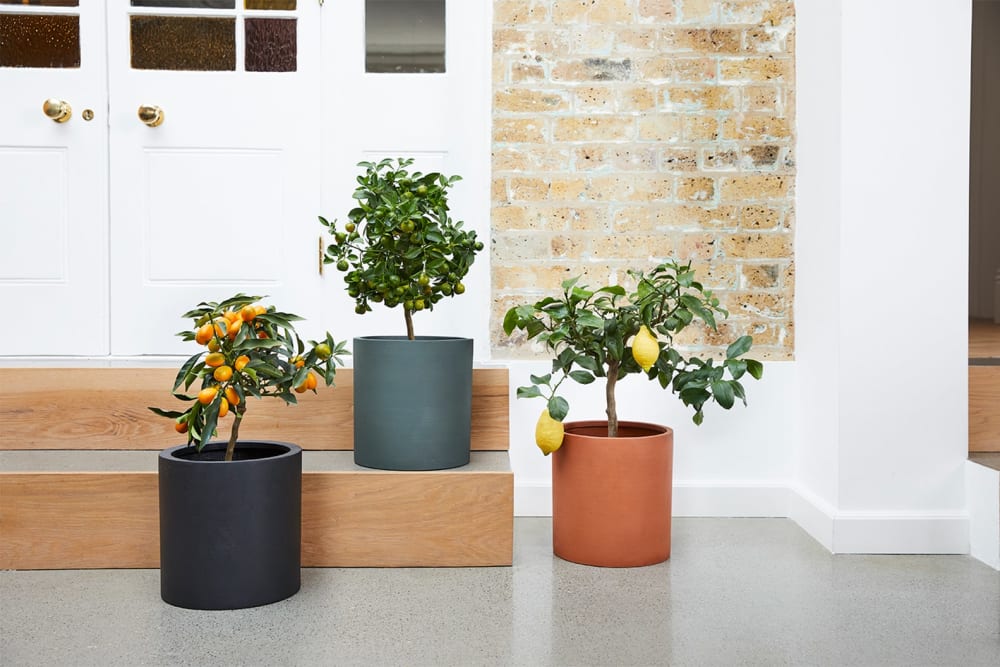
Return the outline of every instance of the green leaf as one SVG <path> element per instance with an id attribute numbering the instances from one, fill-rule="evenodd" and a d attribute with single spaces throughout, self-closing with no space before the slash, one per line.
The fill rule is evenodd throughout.
<path id="1" fill-rule="evenodd" d="M 572 289 L 580 279 L 580 276 L 575 277 L 562 281 L 562 287 L 566 292 Z"/>
<path id="2" fill-rule="evenodd" d="M 579 355 L 575 361 L 576 364 L 585 369 L 592 372 L 597 372 L 599 369 L 599 365 L 597 361 L 591 357 L 586 355 Z"/>
<path id="3" fill-rule="evenodd" d="M 510 308 L 505 315 L 503 322 L 503 327 L 505 334 L 509 336 L 516 327 L 519 319 L 516 308 Z"/>
<path id="4" fill-rule="evenodd" d="M 536 385 L 548 385 L 551 379 L 551 374 L 545 374 L 547 375 L 539 376 L 531 375 L 529 376 L 532 383 Z"/>
<path id="5" fill-rule="evenodd" d="M 205 352 L 199 352 L 191 357 L 182 365 L 175 378 L 175 382 L 171 391 L 176 391 L 181 384 L 184 383 L 189 371 L 195 368 L 197 363 L 204 353 Z M 190 387 L 190 382 L 186 385 Z"/>
<path id="6" fill-rule="evenodd" d="M 726 353 L 727 359 L 734 359 L 746 353 L 751 348 L 752 342 L 752 337 L 748 335 L 744 335 L 728 346 Z"/>
<path id="7" fill-rule="evenodd" d="M 746 360 L 747 364 L 747 369 L 750 375 L 754 378 L 758 380 L 762 378 L 763 372 L 763 365 L 758 361 L 750 359 Z"/>
<path id="8" fill-rule="evenodd" d="M 187 411 L 169 411 L 154 407 L 148 407 L 147 409 L 160 416 L 175 419 L 185 414 Z"/>
<path id="9" fill-rule="evenodd" d="M 712 392 L 717 403 L 725 409 L 730 409 L 734 403 L 734 391 L 728 382 L 719 380 L 711 383 Z"/>
<path id="10" fill-rule="evenodd" d="M 730 384 L 736 397 L 740 398 L 745 406 L 747 405 L 747 399 L 746 401 L 745 391 L 743 387 L 739 382 L 735 381 L 731 381 Z"/>
<path id="11" fill-rule="evenodd" d="M 581 370 L 576 370 L 569 373 L 569 377 L 578 383 L 584 385 L 589 384 L 595 381 L 594 376 L 589 372 Z"/>
<path id="12" fill-rule="evenodd" d="M 692 419 L 695 424 L 700 426 L 703 422 L 704 416 L 702 410 L 697 410 L 694 415 Z"/>
<path id="13" fill-rule="evenodd" d="M 615 285 L 616 286 L 609 286 L 603 287 L 597 290 L 598 292 L 607 293 L 617 296 L 622 297 L 626 296 L 626 291 L 623 287 Z"/>
<path id="14" fill-rule="evenodd" d="M 745 374 L 747 369 L 747 360 L 727 359 L 725 363 L 726 368 L 728 369 L 734 380 L 737 380 Z"/>
<path id="15" fill-rule="evenodd" d="M 524 387 L 518 387 L 516 394 L 517 398 L 532 398 L 542 396 L 541 392 L 537 386 L 528 386 Z"/>
<path id="16" fill-rule="evenodd" d="M 558 396 L 554 396 L 548 402 L 548 406 L 549 415 L 554 419 L 560 422 L 564 420 L 568 413 L 569 407 L 568 402 L 563 398 Z"/>
<path id="17" fill-rule="evenodd" d="M 601 317 L 589 312 L 583 312 L 578 316 L 577 321 L 578 325 L 582 327 L 599 330 L 603 330 L 604 326 L 604 321 Z"/>

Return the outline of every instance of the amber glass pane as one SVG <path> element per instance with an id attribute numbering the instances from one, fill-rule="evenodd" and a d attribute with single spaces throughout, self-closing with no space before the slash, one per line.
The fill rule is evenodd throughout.
<path id="1" fill-rule="evenodd" d="M 366 72 L 433 73 L 445 71 L 445 0 L 366 0 Z"/>
<path id="2" fill-rule="evenodd" d="M 160 7 L 183 8 L 200 8 L 223 9 L 231 9 L 235 8 L 235 0 L 131 0 L 131 5 L 141 7 Z"/>
<path id="3" fill-rule="evenodd" d="M 245 0 L 245 9 L 272 10 L 292 10 L 296 9 L 296 0 Z"/>
<path id="4" fill-rule="evenodd" d="M 0 14 L 0 67 L 77 68 L 81 65 L 79 16 L 30 14 Z"/>
<path id="5" fill-rule="evenodd" d="M 41 6 L 58 6 L 60 7 L 79 6 L 79 0 L 0 0 L 0 4 L 32 5 Z"/>
<path id="6" fill-rule="evenodd" d="M 246 49 L 245 64 L 246 71 L 269 72 L 284 72 L 297 71 L 297 52 L 296 19 L 245 18 Z"/>
<path id="7" fill-rule="evenodd" d="M 235 69 L 235 18 L 217 18 L 158 16 L 131 16 L 131 64 L 134 69 L 219 71 Z"/>

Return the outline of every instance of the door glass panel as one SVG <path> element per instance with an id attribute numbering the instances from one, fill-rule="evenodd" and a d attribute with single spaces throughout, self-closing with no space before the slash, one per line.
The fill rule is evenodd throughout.
<path id="1" fill-rule="evenodd" d="M 245 0 L 245 9 L 272 10 L 296 10 L 296 0 Z"/>
<path id="2" fill-rule="evenodd" d="M 183 8 L 235 9 L 235 0 L 131 0 L 131 5 L 137 7 L 160 7 Z"/>
<path id="3" fill-rule="evenodd" d="M 66 7 L 79 5 L 79 0 L 0 0 L 0 5 L 5 4 L 28 5 Z"/>
<path id="4" fill-rule="evenodd" d="M 161 70 L 235 71 L 235 18 L 157 16 L 131 16 L 131 64 L 134 69 Z"/>
<path id="5" fill-rule="evenodd" d="M 8 67 L 63 68 L 79 68 L 81 64 L 80 47 L 80 31 L 79 16 L 34 14 L 0 14 L 0 66 Z"/>
<path id="6" fill-rule="evenodd" d="M 365 11 L 366 49 L 366 73 L 440 73 L 445 71 L 445 0 L 366 0 Z"/>
<path id="7" fill-rule="evenodd" d="M 245 18 L 246 49 L 245 56 L 245 71 L 268 72 L 285 72 L 296 71 L 297 64 L 296 53 L 296 19 Z"/>

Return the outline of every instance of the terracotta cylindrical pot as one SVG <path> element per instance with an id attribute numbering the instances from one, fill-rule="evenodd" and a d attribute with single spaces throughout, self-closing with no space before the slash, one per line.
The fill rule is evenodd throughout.
<path id="1" fill-rule="evenodd" d="M 665 561 L 670 557 L 671 530 L 673 431 L 667 427 L 639 422 L 620 422 L 618 437 L 607 438 L 607 423 L 603 421 L 566 422 L 563 445 L 553 455 L 552 469 L 553 487 L 553 542 L 555 554 L 563 559 L 582 564 L 609 567 L 628 567 L 649 565 Z"/>

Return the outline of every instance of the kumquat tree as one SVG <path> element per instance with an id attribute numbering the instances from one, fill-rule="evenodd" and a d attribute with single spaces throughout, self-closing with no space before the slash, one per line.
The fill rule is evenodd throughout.
<path id="1" fill-rule="evenodd" d="M 328 331 L 323 341 L 309 341 L 308 349 L 296 332 L 292 323 L 303 318 L 258 304 L 263 297 L 238 294 L 220 302 L 203 302 L 182 316 L 193 320 L 193 328 L 176 334 L 186 341 L 193 341 L 204 348 L 187 360 L 177 372 L 172 392 L 176 398 L 192 405 L 183 411 L 148 408 L 155 413 L 173 420 L 178 433 L 187 434 L 188 444 L 196 446 L 199 452 L 217 431 L 218 423 L 232 413 L 233 419 L 225 455 L 225 461 L 232 461 L 248 398 L 278 397 L 288 404 L 297 404 L 295 393 L 315 391 L 321 377 L 328 387 L 334 382 L 337 365 L 343 365 L 342 356 L 347 355 L 346 341 L 336 342 Z M 201 388 L 196 394 L 190 396 L 191 387 L 197 383 Z"/>

